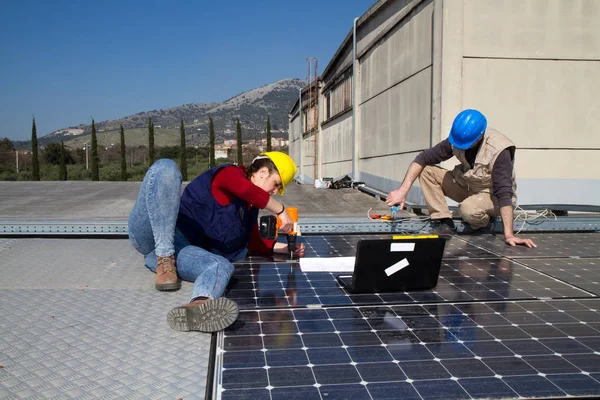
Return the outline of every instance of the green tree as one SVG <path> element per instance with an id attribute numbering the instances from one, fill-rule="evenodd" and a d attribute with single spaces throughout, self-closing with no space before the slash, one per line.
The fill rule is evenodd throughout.
<path id="1" fill-rule="evenodd" d="M 59 173 L 59 180 L 67 181 L 67 165 L 66 154 L 63 141 L 61 141 L 60 148 L 60 152 Z"/>
<path id="2" fill-rule="evenodd" d="M 61 159 L 64 157 L 65 164 L 74 164 L 75 161 L 71 153 L 67 150 L 63 148 L 60 143 L 50 143 L 45 145 L 42 153 L 43 157 L 47 164 L 56 165 L 61 165 Z"/>
<path id="3" fill-rule="evenodd" d="M 0 171 L 4 170 L 6 166 L 9 167 L 9 165 L 13 165 L 16 161 L 15 157 L 15 149 L 13 144 L 8 138 L 0 139 Z"/>
<path id="4" fill-rule="evenodd" d="M 184 123 L 181 119 L 180 130 L 180 173 L 181 171 L 183 181 L 188 181 L 187 166 L 187 161 L 185 133 Z"/>
<path id="5" fill-rule="evenodd" d="M 99 181 L 99 166 L 98 147 L 96 130 L 95 123 L 94 119 L 92 119 L 91 138 L 91 181 Z"/>
<path id="6" fill-rule="evenodd" d="M 155 159 L 154 148 L 154 127 L 151 116 L 149 119 L 148 128 L 148 142 L 149 146 L 148 151 L 149 164 L 147 165 L 152 165 Z"/>
<path id="7" fill-rule="evenodd" d="M 242 132 L 241 125 L 239 120 L 238 118 L 236 122 L 237 140 L 237 164 L 239 165 L 243 165 L 243 161 L 242 142 Z"/>
<path id="8" fill-rule="evenodd" d="M 162 146 L 157 152 L 158 155 L 160 159 L 166 158 L 174 160 L 177 160 L 181 155 L 181 151 L 180 146 Z"/>
<path id="9" fill-rule="evenodd" d="M 216 166 L 215 157 L 215 136 L 213 119 L 209 117 L 209 168 L 212 168 Z"/>
<path id="10" fill-rule="evenodd" d="M 122 124 L 120 124 L 120 153 L 121 175 L 121 181 L 127 181 L 127 174 L 126 155 L 126 151 L 125 138 L 124 129 Z"/>
<path id="11" fill-rule="evenodd" d="M 266 135 L 266 142 L 267 152 L 271 152 L 272 151 L 271 134 L 271 126 L 270 117 L 269 115 L 267 120 Z"/>
<path id="12" fill-rule="evenodd" d="M 32 139 L 31 143 L 32 149 L 32 181 L 39 181 L 40 179 L 39 159 L 38 154 L 38 144 L 36 128 L 35 117 L 33 117 L 32 130 Z"/>
<path id="13" fill-rule="evenodd" d="M 14 152 L 15 150 L 13 143 L 8 138 L 4 138 L 0 140 L 0 152 L 8 152 L 6 153 Z"/>

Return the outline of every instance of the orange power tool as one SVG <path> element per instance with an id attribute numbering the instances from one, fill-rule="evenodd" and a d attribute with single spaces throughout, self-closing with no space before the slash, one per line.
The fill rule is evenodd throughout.
<path id="1" fill-rule="evenodd" d="M 282 224 L 280 218 L 272 215 L 260 217 L 259 226 L 261 237 L 268 239 L 276 239 L 280 228 Z M 286 237 L 290 253 L 290 257 L 292 260 L 296 249 L 296 241 L 298 233 L 298 211 L 296 207 L 286 207 L 286 209 L 293 222 L 292 230 L 286 233 Z"/>

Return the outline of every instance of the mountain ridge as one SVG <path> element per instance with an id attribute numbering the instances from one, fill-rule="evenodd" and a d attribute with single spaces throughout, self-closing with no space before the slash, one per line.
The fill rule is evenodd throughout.
<path id="1" fill-rule="evenodd" d="M 257 139 L 265 136 L 267 116 L 270 116 L 272 129 L 274 136 L 287 136 L 288 113 L 298 96 L 298 89 L 305 87 L 305 82 L 297 78 L 286 78 L 241 93 L 222 102 L 210 102 L 190 103 L 165 109 L 145 111 L 117 119 L 94 122 L 99 136 L 104 132 L 118 131 L 120 124 L 123 124 L 127 141 L 127 130 L 140 130 L 148 127 L 148 119 L 152 118 L 155 128 L 170 131 L 174 130 L 178 132 L 181 120 L 185 123 L 186 141 L 191 146 L 208 146 L 209 117 L 213 118 L 216 140 L 236 139 L 235 122 L 238 117 L 243 127 L 243 139 Z M 39 138 L 40 145 L 62 141 L 66 142 L 91 134 L 91 124 L 82 124 L 61 129 Z M 31 141 L 16 142 L 22 147 Z"/>

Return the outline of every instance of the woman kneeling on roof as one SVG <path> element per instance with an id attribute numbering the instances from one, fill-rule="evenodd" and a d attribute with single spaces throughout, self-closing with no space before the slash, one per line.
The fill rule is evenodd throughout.
<path id="1" fill-rule="evenodd" d="M 293 161 L 287 154 L 279 152 L 265 152 L 255 158 L 249 167 L 227 164 L 215 167 L 201 174 L 188 184 L 181 196 L 182 176 L 175 162 L 169 159 L 158 160 L 150 167 L 143 180 L 138 197 L 128 221 L 129 238 L 136 250 L 145 256 L 145 266 L 156 273 L 155 288 L 162 291 L 177 290 L 182 286 L 179 279 L 194 282 L 192 298 L 188 304 L 172 309 L 167 315 L 167 320 L 172 329 L 180 331 L 193 331 L 212 332 L 221 330 L 232 324 L 237 318 L 238 308 L 235 302 L 222 296 L 233 273 L 234 267 L 231 262 L 244 259 L 248 250 L 266 253 L 289 253 L 287 244 L 261 238 L 258 229 L 258 209 L 266 209 L 279 217 L 282 222 L 281 231 L 286 232 L 292 229 L 293 223 L 284 206 L 271 195 L 278 193 L 283 195 L 285 186 L 293 180 L 297 169 Z M 299 257 L 304 256 L 304 244 L 299 243 L 294 254 Z"/>

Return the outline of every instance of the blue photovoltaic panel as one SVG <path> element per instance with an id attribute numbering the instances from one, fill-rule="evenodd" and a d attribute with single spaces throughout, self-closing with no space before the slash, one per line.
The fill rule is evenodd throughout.
<path id="1" fill-rule="evenodd" d="M 557 258 L 564 257 L 568 258 L 577 257 L 587 257 L 600 258 L 600 233 L 564 233 L 528 234 L 524 233 L 519 236 L 532 239 L 538 248 L 529 248 L 522 246 L 511 247 L 505 244 L 502 235 L 497 235 L 461 236 L 461 239 L 468 240 L 471 244 L 479 246 L 504 257 L 513 258 Z"/>
<path id="2" fill-rule="evenodd" d="M 218 349 L 215 366 L 215 395 L 222 399 L 372 399 L 561 398 L 567 396 L 600 397 L 600 299 L 598 234 L 539 234 L 532 236 L 538 245 L 538 249 L 514 248 L 505 245 L 501 238 L 488 235 L 455 237 L 447 243 L 438 284 L 433 290 L 375 294 L 349 294 L 339 286 L 332 272 L 303 272 L 297 260 L 254 257 L 238 264 L 226 296 L 236 300 L 243 311 L 235 324 L 217 336 Z M 354 257 L 358 239 L 389 238 L 389 235 L 305 236 L 308 257 Z"/>
<path id="3" fill-rule="evenodd" d="M 540 271 L 600 296 L 600 258 L 562 258 L 558 259 L 534 259 L 520 260 L 521 263 L 539 271 Z"/>
<path id="4" fill-rule="evenodd" d="M 298 243 L 305 243 L 306 248 L 305 257 L 346 257 L 355 256 L 356 252 L 356 247 L 359 240 L 370 239 L 390 239 L 393 235 L 380 235 L 317 235 L 301 236 L 297 238 Z M 444 259 L 469 258 L 498 258 L 498 256 L 491 253 L 480 246 L 470 243 L 466 240 L 455 237 L 451 240 L 447 241 L 444 254 Z M 254 263 L 281 262 L 290 262 L 289 256 L 282 254 L 271 255 L 267 256 L 258 254 L 252 254 L 243 261 L 239 261 L 233 264 Z M 285 235 L 277 240 L 286 243 Z"/>
<path id="5" fill-rule="evenodd" d="M 552 301 L 435 304 L 252 311 L 241 312 L 239 320 L 219 336 L 217 392 L 222 399 L 339 398 L 412 398 L 419 399 L 446 398 L 500 398 L 585 396 L 600 395 L 600 300 Z"/>
<path id="6" fill-rule="evenodd" d="M 298 263 L 238 264 L 225 296 L 236 301 L 241 309 L 270 308 L 308 306 L 322 306 L 403 303 L 452 301 L 472 301 L 518 299 L 590 297 L 590 293 L 563 282 L 557 279 L 506 259 L 449 259 L 443 261 L 437 286 L 431 290 L 393 293 L 369 294 L 350 294 L 338 284 L 334 273 L 324 272 L 303 272 Z"/>
<path id="7" fill-rule="evenodd" d="M 306 243 L 306 257 L 341 257 L 354 256 L 356 253 L 356 246 L 359 240 L 366 239 L 389 239 L 393 237 L 392 235 L 338 235 L 334 236 L 307 236 L 303 237 Z M 461 258 L 496 258 L 498 257 L 480 247 L 455 237 L 447 241 L 444 256 L 445 259 Z"/>

